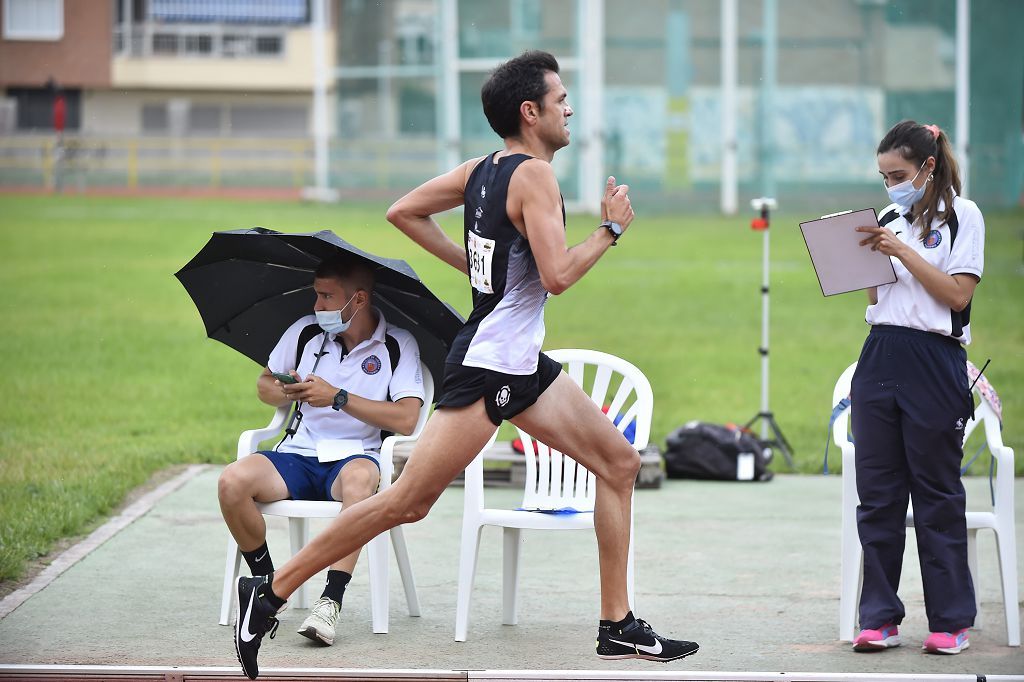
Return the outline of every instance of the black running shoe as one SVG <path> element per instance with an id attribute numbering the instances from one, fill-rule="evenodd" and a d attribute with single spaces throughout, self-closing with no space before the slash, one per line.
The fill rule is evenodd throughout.
<path id="1" fill-rule="evenodd" d="M 279 610 L 273 607 L 265 597 L 270 585 L 270 578 L 261 576 L 251 577 L 238 577 L 237 584 L 238 600 L 234 633 L 234 641 L 238 659 L 246 676 L 251 679 L 256 679 L 259 673 L 257 658 L 262 639 L 268 632 L 271 639 L 275 637 L 279 621 L 275 616 Z"/>
<path id="2" fill-rule="evenodd" d="M 699 645 L 695 642 L 667 639 L 656 634 L 648 623 L 637 618 L 634 622 L 619 631 L 606 627 L 599 627 L 596 647 L 598 656 L 603 659 L 641 659 L 653 661 L 666 662 L 692 655 L 698 651 Z"/>

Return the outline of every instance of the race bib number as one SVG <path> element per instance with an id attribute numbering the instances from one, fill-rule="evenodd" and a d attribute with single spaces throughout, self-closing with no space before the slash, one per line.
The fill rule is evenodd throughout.
<path id="1" fill-rule="evenodd" d="M 492 283 L 492 260 L 495 247 L 495 240 L 481 237 L 470 231 L 467 242 L 470 280 L 473 288 L 483 293 L 490 294 L 494 293 Z"/>

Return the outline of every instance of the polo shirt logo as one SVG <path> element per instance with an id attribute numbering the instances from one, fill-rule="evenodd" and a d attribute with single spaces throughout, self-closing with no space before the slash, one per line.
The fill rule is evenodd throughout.
<path id="1" fill-rule="evenodd" d="M 925 238 L 924 243 L 925 248 L 934 249 L 942 242 L 941 234 L 938 230 L 932 229 Z"/>
<path id="2" fill-rule="evenodd" d="M 381 360 L 375 355 L 370 355 L 361 363 L 361 367 L 365 374 L 369 375 L 373 375 L 379 372 L 382 366 Z"/>

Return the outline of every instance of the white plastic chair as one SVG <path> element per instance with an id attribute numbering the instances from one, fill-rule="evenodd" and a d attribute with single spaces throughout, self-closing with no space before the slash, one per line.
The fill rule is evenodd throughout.
<path id="1" fill-rule="evenodd" d="M 966 516 L 968 535 L 968 560 L 978 605 L 978 614 L 974 628 L 981 628 L 980 593 L 977 560 L 977 532 L 981 529 L 993 529 L 996 539 L 1009 646 L 1021 646 L 1018 604 L 1017 561 L 1014 515 L 1014 451 L 1002 443 L 999 419 L 983 397 L 975 411 L 975 418 L 968 421 L 964 428 L 965 443 L 979 423 L 983 423 L 987 446 L 996 462 L 995 503 L 991 511 L 967 511 Z M 855 476 L 855 444 L 848 440 L 849 406 L 834 421 L 832 432 L 833 441 L 842 449 L 843 471 L 842 486 L 841 585 L 839 625 L 839 640 L 851 641 L 855 638 L 856 616 L 862 583 L 863 555 L 857 528 L 856 511 L 859 504 Z M 849 395 L 852 377 L 856 368 L 855 362 L 843 372 L 835 386 L 832 405 L 836 405 Z M 914 527 L 913 509 L 909 507 L 906 520 L 907 527 Z"/>
<path id="2" fill-rule="evenodd" d="M 341 502 L 291 500 L 284 500 L 270 503 L 256 503 L 263 515 L 288 517 L 291 550 L 293 555 L 300 551 L 309 540 L 309 518 L 335 518 L 343 508 Z M 387 633 L 389 628 L 389 569 L 387 536 L 382 533 L 366 544 L 366 551 L 371 603 L 372 629 L 374 633 Z M 434 387 L 432 377 L 426 366 L 421 362 L 425 399 L 420 411 L 414 431 L 410 436 L 393 435 L 383 441 L 380 451 L 380 491 L 391 486 L 394 469 L 393 455 L 396 444 L 415 440 L 423 429 L 433 401 Z M 420 617 L 420 608 L 402 526 L 397 526 L 389 532 L 403 584 L 410 616 Z M 235 585 L 242 557 L 234 538 L 229 535 L 219 624 L 230 625 L 230 616 L 236 595 Z M 270 423 L 263 429 L 244 431 L 239 438 L 237 458 L 241 459 L 255 452 L 260 442 L 279 433 L 284 425 L 291 406 L 284 406 L 277 409 Z M 289 599 L 289 603 L 300 609 L 309 608 L 309 598 L 304 584 Z"/>
<path id="3" fill-rule="evenodd" d="M 503 526 L 503 624 L 514 625 L 517 621 L 517 595 L 522 529 L 561 530 L 592 529 L 597 477 L 572 459 L 537 441 L 534 455 L 534 441 L 527 433 L 518 430 L 525 448 L 526 482 L 521 508 L 533 510 L 554 510 L 571 508 L 583 513 L 555 514 L 532 511 L 485 508 L 482 453 L 476 457 L 466 469 L 463 525 L 460 556 L 455 641 L 467 641 L 471 595 L 476 569 L 481 530 L 484 525 Z M 653 394 L 648 380 L 635 366 L 615 356 L 592 350 L 567 349 L 546 352 L 551 358 L 566 365 L 568 376 L 585 390 L 599 407 L 608 401 L 610 418 L 621 414 L 617 427 L 623 432 L 635 419 L 634 445 L 639 451 L 648 445 L 653 407 Z M 633 548 L 632 523 L 627 569 L 628 599 L 633 604 Z"/>

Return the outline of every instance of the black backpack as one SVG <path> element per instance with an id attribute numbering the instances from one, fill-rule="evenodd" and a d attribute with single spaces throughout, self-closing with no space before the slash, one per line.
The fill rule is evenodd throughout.
<path id="1" fill-rule="evenodd" d="M 696 421 L 691 421 L 667 435 L 664 456 L 667 477 L 672 478 L 684 478 L 708 480 L 739 480 L 770 481 L 773 475 L 767 468 L 764 444 L 749 431 L 734 425 L 722 425 Z"/>

